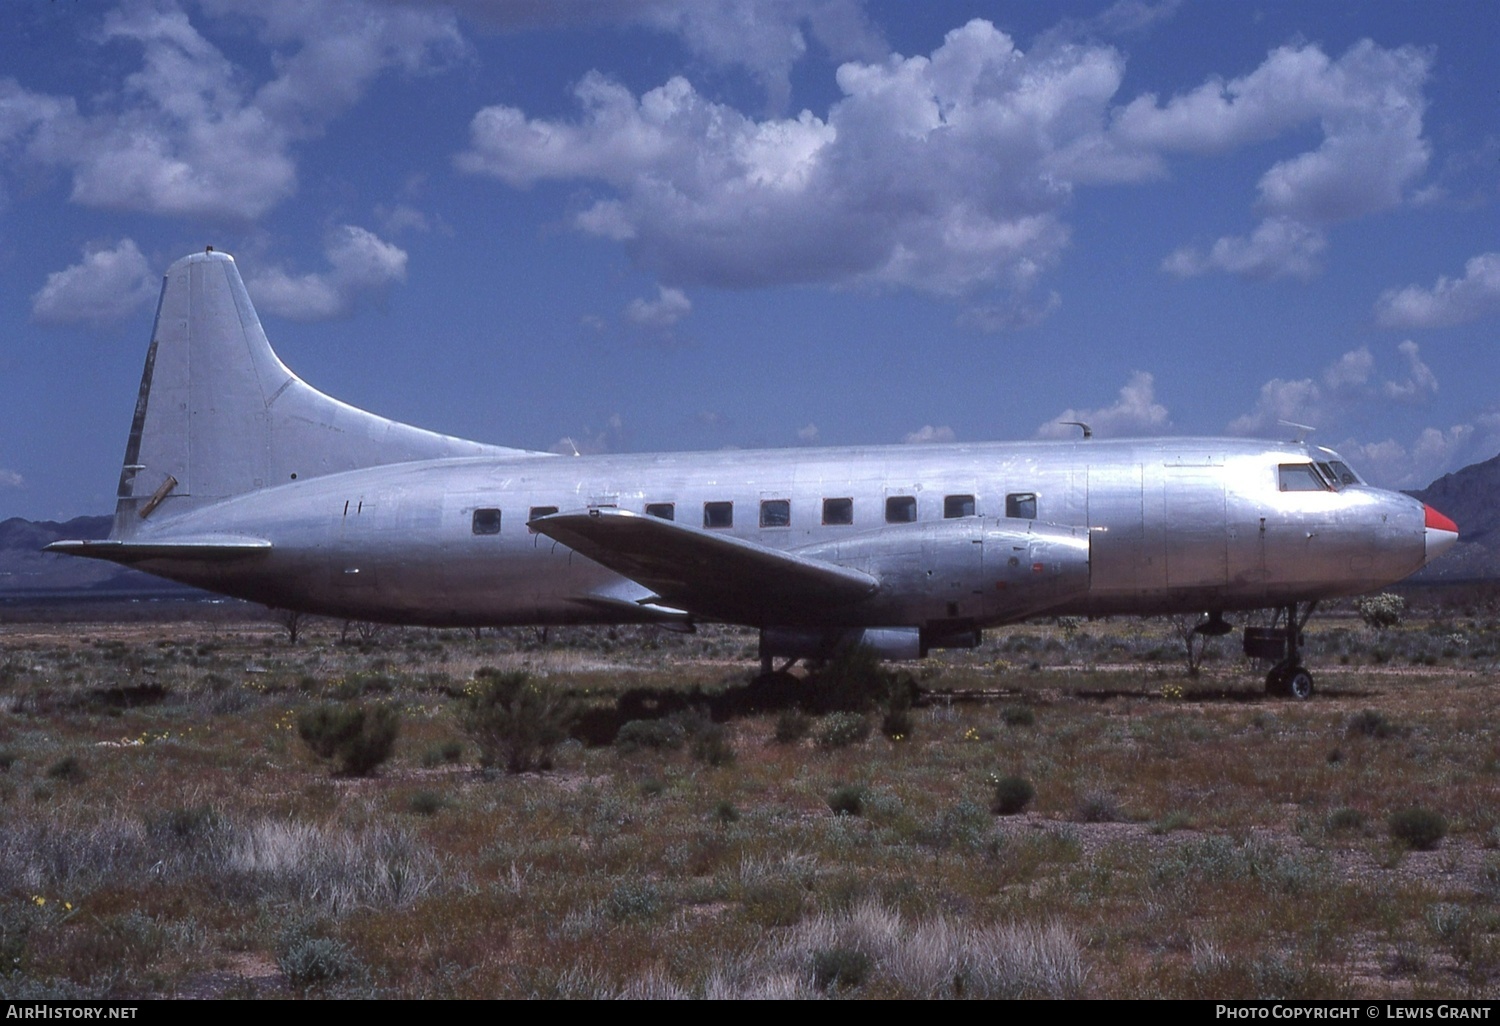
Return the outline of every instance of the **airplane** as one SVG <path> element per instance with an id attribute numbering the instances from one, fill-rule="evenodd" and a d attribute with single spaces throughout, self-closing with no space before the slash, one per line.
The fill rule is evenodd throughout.
<path id="1" fill-rule="evenodd" d="M 1302 628 L 1319 601 L 1368 592 L 1401 580 L 1450 548 L 1459 536 L 1453 521 L 1413 498 L 1367 485 L 1337 452 L 1307 443 L 1218 438 L 1094 439 L 1000 443 L 585 456 L 572 457 L 478 443 L 391 421 L 333 399 L 299 380 L 273 352 L 232 257 L 209 248 L 173 263 L 165 276 L 121 472 L 109 539 L 54 542 L 46 550 L 111 561 L 267 606 L 356 620 L 441 627 L 650 624 L 687 632 L 703 621 L 758 628 L 763 674 L 865 644 L 886 660 L 921 659 L 932 649 L 977 646 L 983 630 L 1038 617 L 1199 614 L 1205 635 L 1229 633 L 1225 612 L 1275 609 L 1272 627 L 1245 627 L 1246 654 L 1272 660 L 1267 691 L 1306 699 L 1314 681 L 1301 659 Z"/>

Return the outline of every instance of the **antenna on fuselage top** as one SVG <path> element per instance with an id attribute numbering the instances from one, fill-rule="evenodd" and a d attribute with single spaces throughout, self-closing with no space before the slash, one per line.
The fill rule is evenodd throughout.
<path id="1" fill-rule="evenodd" d="M 1316 430 L 1314 427 L 1285 420 L 1279 420 L 1277 423 L 1294 429 L 1294 436 L 1292 441 L 1297 444 L 1301 444 L 1305 443 L 1309 434 Z"/>
<path id="2" fill-rule="evenodd" d="M 1091 426 L 1084 422 L 1078 421 L 1066 421 L 1061 423 L 1066 426 L 1077 426 L 1081 428 L 1083 439 L 1087 440 L 1092 438 L 1093 432 Z"/>
<path id="3" fill-rule="evenodd" d="M 581 455 L 580 451 L 571 437 L 564 437 L 561 441 L 567 444 L 570 450 L 572 456 L 577 457 Z"/>

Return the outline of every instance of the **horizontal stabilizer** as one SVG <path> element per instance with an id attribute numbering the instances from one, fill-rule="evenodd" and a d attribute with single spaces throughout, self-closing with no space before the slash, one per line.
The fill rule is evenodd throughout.
<path id="1" fill-rule="evenodd" d="M 816 614 L 833 606 L 854 603 L 875 593 L 879 580 L 858 570 L 777 550 L 735 537 L 624 510 L 603 508 L 549 515 L 529 522 L 530 527 L 651 590 L 663 604 L 689 611 L 699 617 L 752 623 L 771 622 L 792 616 Z"/>
<path id="2" fill-rule="evenodd" d="M 62 540 L 45 546 L 44 551 L 101 559 L 126 565 L 158 560 L 180 560 L 202 562 L 224 562 L 268 554 L 272 547 L 271 542 L 263 539 L 240 537 L 210 536 L 212 537 L 179 539 L 169 542 L 145 542 L 110 540 Z"/>

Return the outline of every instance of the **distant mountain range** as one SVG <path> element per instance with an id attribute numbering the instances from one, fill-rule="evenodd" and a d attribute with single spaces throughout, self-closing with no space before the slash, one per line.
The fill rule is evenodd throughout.
<path id="1" fill-rule="evenodd" d="M 1459 526 L 1459 541 L 1451 551 L 1415 576 L 1415 580 L 1427 582 L 1468 580 L 1500 577 L 1500 455 L 1442 477 L 1424 489 L 1408 493 L 1446 515 Z"/>
<path id="2" fill-rule="evenodd" d="M 0 599 L 81 597 L 188 596 L 202 592 L 110 563 L 41 552 L 46 543 L 63 539 L 101 539 L 107 537 L 112 520 L 110 516 L 82 516 L 62 523 L 11 518 L 0 522 Z M 1424 489 L 1407 493 L 1433 506 L 1458 523 L 1461 538 L 1453 550 L 1412 579 L 1429 583 L 1500 578 L 1500 455 L 1442 477 Z"/>
<path id="3" fill-rule="evenodd" d="M 101 560 L 83 559 L 40 551 L 49 542 L 65 539 L 101 539 L 107 537 L 113 517 L 109 516 L 82 516 L 62 523 L 11 518 L 0 522 L 0 599 L 45 599 L 87 597 L 190 596 L 203 592 Z"/>

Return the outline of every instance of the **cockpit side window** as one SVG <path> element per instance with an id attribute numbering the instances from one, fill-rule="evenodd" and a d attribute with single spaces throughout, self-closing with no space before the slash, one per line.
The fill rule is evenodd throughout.
<path id="1" fill-rule="evenodd" d="M 1331 489 L 1335 491 L 1339 490 L 1341 484 L 1339 477 L 1330 464 L 1326 462 L 1319 461 L 1315 465 L 1319 472 Z"/>
<path id="2" fill-rule="evenodd" d="M 1278 469 L 1280 491 L 1287 492 L 1316 491 L 1328 491 L 1329 487 L 1311 463 L 1299 463 L 1297 464 L 1281 464 Z"/>
<path id="3" fill-rule="evenodd" d="M 1336 474 L 1339 481 L 1344 486 L 1361 484 L 1362 482 L 1347 464 L 1337 460 L 1332 460 L 1329 464 Z"/>

